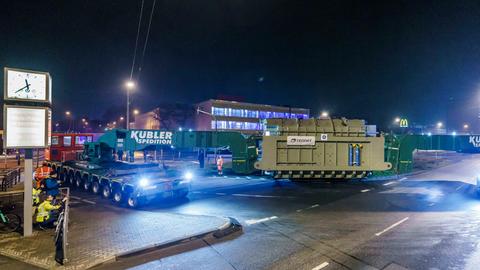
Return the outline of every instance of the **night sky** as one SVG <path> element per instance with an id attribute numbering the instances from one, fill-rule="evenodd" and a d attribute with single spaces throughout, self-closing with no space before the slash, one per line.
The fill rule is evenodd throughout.
<path id="1" fill-rule="evenodd" d="M 219 1 L 166 1 L 158 0 L 153 18 L 150 37 L 139 82 L 139 88 L 133 97 L 134 106 L 144 111 L 164 102 L 194 103 L 221 95 L 239 96 L 250 102 L 306 107 L 317 113 L 324 108 L 334 115 L 368 119 L 369 123 L 385 124 L 398 115 L 406 116 L 415 122 L 430 123 L 445 119 L 448 99 L 469 100 L 465 106 L 478 106 L 480 81 L 480 1 L 297 1 L 268 0 L 254 1 L 239 0 Z M 53 78 L 54 104 L 54 118 L 63 117 L 63 112 L 68 109 L 78 116 L 100 117 L 107 108 L 125 103 L 124 81 L 129 78 L 141 1 L 57 1 L 11 1 L 3 0 L 0 11 L 0 66 L 26 68 L 50 72 Z M 149 14 L 153 0 L 146 0 L 138 60 L 140 60 Z"/>

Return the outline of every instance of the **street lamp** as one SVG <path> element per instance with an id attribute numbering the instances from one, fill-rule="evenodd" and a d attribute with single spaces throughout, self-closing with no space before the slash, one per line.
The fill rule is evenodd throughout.
<path id="1" fill-rule="evenodd" d="M 139 114 L 139 110 L 138 109 L 134 109 L 133 112 L 134 115 L 138 115 Z"/>
<path id="2" fill-rule="evenodd" d="M 464 124 L 463 127 L 463 129 L 469 129 L 469 125 L 468 124 Z"/>
<path id="3" fill-rule="evenodd" d="M 396 117 L 394 120 L 395 123 L 400 123 L 401 119 L 400 117 Z"/>
<path id="4" fill-rule="evenodd" d="M 122 115 L 120 118 L 120 121 L 123 121 L 124 119 L 124 117 Z"/>
<path id="5" fill-rule="evenodd" d="M 437 126 L 438 130 L 439 129 L 443 127 L 443 123 L 442 122 L 438 122 L 436 126 Z"/>
<path id="6" fill-rule="evenodd" d="M 321 114 L 321 118 L 328 118 L 329 117 L 329 113 L 326 111 L 322 111 Z"/>
<path id="7" fill-rule="evenodd" d="M 134 89 L 135 87 L 135 83 L 131 80 L 130 80 L 125 83 L 125 86 L 127 90 L 127 97 L 126 120 L 126 129 L 129 130 L 129 124 L 130 106 L 130 91 Z"/>
<path id="8" fill-rule="evenodd" d="M 65 114 L 67 117 L 71 115 L 71 112 L 70 111 L 66 111 Z"/>

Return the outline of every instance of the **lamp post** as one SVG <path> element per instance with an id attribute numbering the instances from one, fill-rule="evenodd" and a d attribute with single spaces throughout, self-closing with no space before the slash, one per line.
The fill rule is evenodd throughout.
<path id="1" fill-rule="evenodd" d="M 127 98 L 126 115 L 126 129 L 129 130 L 129 126 L 130 106 L 130 90 L 133 90 L 135 87 L 135 83 L 131 80 L 130 80 L 126 82 L 125 85 L 127 92 Z"/>

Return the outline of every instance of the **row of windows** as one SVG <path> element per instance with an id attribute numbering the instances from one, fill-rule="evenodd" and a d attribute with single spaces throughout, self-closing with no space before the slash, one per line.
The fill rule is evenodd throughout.
<path id="1" fill-rule="evenodd" d="M 274 112 L 254 110 L 240 109 L 224 108 L 212 107 L 211 114 L 219 116 L 241 117 L 256 118 L 264 119 L 271 118 L 293 118 L 304 119 L 308 118 L 308 114 L 302 114 L 278 112 Z"/>
<path id="2" fill-rule="evenodd" d="M 225 129 L 246 130 L 263 130 L 263 124 L 259 123 L 246 122 L 232 121 L 211 121 L 211 128 L 214 129 Z"/>
<path id="3" fill-rule="evenodd" d="M 75 139 L 75 145 L 82 145 L 86 142 L 92 142 L 92 136 L 76 136 Z M 71 146 L 72 144 L 72 136 L 63 136 L 63 146 Z M 59 137 L 57 136 L 52 136 L 51 141 L 51 145 L 59 145 Z"/>

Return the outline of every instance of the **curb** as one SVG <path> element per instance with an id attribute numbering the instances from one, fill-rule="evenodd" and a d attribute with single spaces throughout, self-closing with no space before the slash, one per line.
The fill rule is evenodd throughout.
<path id="1" fill-rule="evenodd" d="M 143 247 L 131 250 L 117 254 L 106 260 L 97 264 L 89 266 L 89 268 L 93 268 L 107 263 L 117 261 L 122 258 L 126 258 L 135 256 L 149 251 L 158 250 L 174 246 L 180 244 L 188 243 L 188 242 L 203 238 L 208 235 L 211 235 L 216 238 L 221 238 L 231 234 L 235 232 L 243 230 L 242 226 L 235 218 L 231 217 L 227 217 L 225 223 L 218 227 L 214 229 L 201 232 L 196 234 L 178 238 L 167 242 L 147 245 Z"/>

